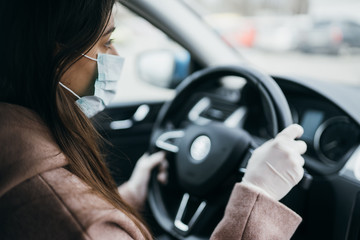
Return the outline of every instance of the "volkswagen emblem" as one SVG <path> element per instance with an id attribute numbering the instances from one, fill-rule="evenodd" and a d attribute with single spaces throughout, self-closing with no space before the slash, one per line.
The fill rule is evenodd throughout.
<path id="1" fill-rule="evenodd" d="M 202 136 L 198 136 L 193 142 L 190 149 L 190 153 L 192 158 L 197 162 L 204 160 L 209 153 L 211 148 L 211 142 L 210 138 L 204 135 L 200 135 Z"/>

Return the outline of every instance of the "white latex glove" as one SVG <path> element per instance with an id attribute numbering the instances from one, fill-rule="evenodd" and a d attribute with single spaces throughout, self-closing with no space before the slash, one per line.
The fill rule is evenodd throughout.
<path id="1" fill-rule="evenodd" d="M 144 205 L 148 192 L 148 186 L 152 170 L 156 167 L 160 168 L 157 177 L 158 181 L 163 184 L 166 184 L 167 180 L 167 173 L 168 163 L 165 158 L 165 152 L 158 152 L 151 155 L 145 153 L 137 162 L 130 178 L 127 182 L 121 185 L 118 189 L 121 196 L 131 205 L 136 208 L 141 209 Z"/>
<path id="2" fill-rule="evenodd" d="M 244 184 L 253 189 L 261 192 L 276 200 L 280 200 L 282 198 L 302 179 L 304 172 L 303 166 L 304 164 L 304 158 L 300 155 L 305 153 L 307 148 L 305 142 L 294 139 L 301 137 L 304 130 L 300 125 L 294 124 L 281 131 L 274 139 L 268 141 L 255 150 L 247 165 L 247 169 L 242 181 Z"/>

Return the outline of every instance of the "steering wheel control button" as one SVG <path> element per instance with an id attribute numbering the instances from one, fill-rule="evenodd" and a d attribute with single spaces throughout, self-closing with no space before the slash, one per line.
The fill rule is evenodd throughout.
<path id="1" fill-rule="evenodd" d="M 156 146 L 161 149 L 171 152 L 176 153 L 179 151 L 178 146 L 174 145 L 168 141 L 184 137 L 184 131 L 180 130 L 176 130 L 178 131 L 170 131 L 162 133 L 158 138 L 155 143 Z"/>
<path id="2" fill-rule="evenodd" d="M 193 159 L 197 163 L 201 162 L 202 161 L 207 157 L 210 152 L 211 148 L 211 141 L 209 137 L 205 135 L 200 135 L 202 136 L 197 137 L 193 142 L 190 149 L 190 154 Z"/>

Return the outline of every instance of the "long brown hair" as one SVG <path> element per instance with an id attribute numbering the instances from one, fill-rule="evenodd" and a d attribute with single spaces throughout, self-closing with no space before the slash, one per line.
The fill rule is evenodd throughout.
<path id="1" fill-rule="evenodd" d="M 142 233 L 145 239 L 152 238 L 136 212 L 129 207 L 121 198 L 117 191 L 117 187 L 106 166 L 100 150 L 101 137 L 89 120 L 76 105 L 72 95 L 58 85 L 61 78 L 70 66 L 74 63 L 99 40 L 108 22 L 115 0 L 35 0 L 0 1 L 0 30 L 7 35 L 0 38 L 0 101 L 21 105 L 31 109 L 38 113 L 49 128 L 61 149 L 68 158 L 69 162 L 69 170 L 90 186 L 95 192 L 133 220 Z"/>

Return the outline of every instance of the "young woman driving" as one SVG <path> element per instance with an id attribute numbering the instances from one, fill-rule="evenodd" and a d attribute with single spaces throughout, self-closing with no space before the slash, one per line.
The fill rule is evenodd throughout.
<path id="1" fill-rule="evenodd" d="M 20 0 L 16 1 L 0 1 L 0 27 L 5 35 L 1 38 L 0 93 L 0 239 L 153 239 L 137 212 L 143 206 L 147 193 L 147 187 L 151 171 L 155 167 L 160 167 L 159 181 L 166 182 L 166 162 L 164 153 L 160 152 L 149 156 L 145 155 L 139 160 L 129 181 L 119 187 L 114 183 L 104 162 L 101 152 L 101 138 L 88 119 L 104 108 L 114 94 L 116 84 L 123 61 L 112 45 L 110 36 L 115 27 L 112 12 L 114 0 L 45 0 L 31 1 Z M 243 181 L 235 185 L 224 216 L 212 235 L 210 239 L 289 239 L 301 221 L 299 216 L 279 202 L 302 177 L 304 160 L 301 156 L 306 150 L 305 142 L 294 140 L 301 136 L 303 129 L 296 124 L 284 129 L 275 139 L 269 141 L 255 151 L 249 162 Z"/>

